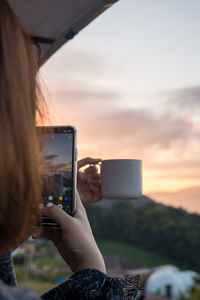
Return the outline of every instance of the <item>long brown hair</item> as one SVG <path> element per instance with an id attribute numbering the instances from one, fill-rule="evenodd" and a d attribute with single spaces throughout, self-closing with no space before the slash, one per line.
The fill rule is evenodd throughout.
<path id="1" fill-rule="evenodd" d="M 41 179 L 39 174 L 40 156 L 36 133 L 36 112 L 42 117 L 41 104 L 42 99 L 38 99 L 39 89 L 37 83 L 37 60 L 34 53 L 31 38 L 24 31 L 8 4 L 5 0 L 1 0 L 0 3 L 0 244 L 0 251 L 3 251 L 14 244 L 16 238 L 21 239 L 32 225 L 36 224 L 38 216 L 38 205 L 41 200 Z"/>

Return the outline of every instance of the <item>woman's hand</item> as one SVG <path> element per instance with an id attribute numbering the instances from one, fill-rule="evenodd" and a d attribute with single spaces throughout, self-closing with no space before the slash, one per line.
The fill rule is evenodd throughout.
<path id="1" fill-rule="evenodd" d="M 98 169 L 95 165 L 102 161 L 101 159 L 88 158 L 84 158 L 86 159 L 79 160 L 77 165 L 78 169 L 78 183 L 77 187 L 83 204 L 89 204 L 97 202 L 101 200 L 102 199 L 101 188 L 101 174 L 98 173 Z M 83 171 L 80 171 L 79 169 L 87 165 L 91 165 Z"/>
<path id="2" fill-rule="evenodd" d="M 77 207 L 75 215 L 72 217 L 62 210 L 55 205 L 51 207 L 45 207 L 42 212 L 48 217 L 56 221 L 56 223 L 60 225 L 61 229 L 53 228 L 48 228 L 40 229 L 31 236 L 35 239 L 42 235 L 53 241 L 53 242 L 62 256 L 73 272 L 76 272 L 88 268 L 94 268 L 99 270 L 105 273 L 106 272 L 103 258 L 93 236 L 93 235 L 86 213 L 85 209 L 81 201 L 78 192 L 76 196 Z"/>

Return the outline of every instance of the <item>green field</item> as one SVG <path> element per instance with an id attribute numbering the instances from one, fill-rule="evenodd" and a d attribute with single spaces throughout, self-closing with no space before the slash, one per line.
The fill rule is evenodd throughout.
<path id="1" fill-rule="evenodd" d="M 27 281 L 25 285 L 22 281 L 22 283 L 17 283 L 22 287 L 26 287 L 30 288 L 36 292 L 37 294 L 41 295 L 45 293 L 52 288 L 55 287 L 56 284 L 54 284 L 50 282 L 46 282 L 39 280 L 31 280 L 31 279 Z"/>
<path id="2" fill-rule="evenodd" d="M 103 255 L 118 255 L 128 260 L 131 260 L 139 263 L 145 267 L 154 267 L 159 265 L 170 264 L 175 264 L 172 260 L 164 256 L 159 255 L 152 252 L 148 250 L 144 250 L 122 242 L 117 241 L 101 240 L 97 240 L 97 243 Z"/>
<path id="3" fill-rule="evenodd" d="M 57 279 L 63 277 L 70 275 L 71 273 L 67 268 L 61 257 L 51 255 L 51 250 L 55 251 L 53 247 L 47 243 L 46 245 L 40 248 L 41 255 L 35 258 L 31 258 L 30 256 L 30 260 L 25 262 L 25 265 L 16 265 L 15 269 L 18 283 L 21 286 L 28 286 L 40 294 L 45 292 L 56 285 Z M 150 251 L 138 248 L 131 245 L 130 244 L 117 241 L 101 240 L 97 240 L 97 243 L 103 255 L 117 255 L 130 261 L 133 261 L 140 264 L 145 267 L 154 267 L 159 265 L 170 264 L 174 264 L 169 258 L 159 255 Z M 32 265 L 34 265 L 36 269 L 40 271 L 40 273 L 35 273 L 31 268 L 27 267 Z"/>

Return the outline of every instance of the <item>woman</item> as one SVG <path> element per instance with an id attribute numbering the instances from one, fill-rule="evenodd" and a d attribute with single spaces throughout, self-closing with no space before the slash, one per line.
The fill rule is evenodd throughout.
<path id="1" fill-rule="evenodd" d="M 68 280 L 39 297 L 31 290 L 17 287 L 12 262 L 10 256 L 10 249 L 14 249 L 23 241 L 32 234 L 35 239 L 41 234 L 40 230 L 34 233 L 33 229 L 41 213 L 38 208 L 41 201 L 41 182 L 39 170 L 41 154 L 38 147 L 35 126 L 37 117 L 44 117 L 44 107 L 37 83 L 37 63 L 31 40 L 21 27 L 6 0 L 0 0 L 0 139 L 1 143 L 0 150 L 0 236 L 1 240 L 0 247 L 0 299 L 60 299 L 133 299 L 137 292 L 137 278 L 130 282 L 120 279 L 107 276 L 103 259 L 94 239 L 87 217 L 86 212 L 77 192 L 77 210 L 74 217 L 70 216 L 56 206 L 41 209 L 47 216 L 54 219 L 61 226 L 61 230 L 44 232 L 44 235 L 52 240 L 65 261 L 74 273 Z M 84 203 L 100 201 L 100 180 L 95 167 L 89 167 L 84 174 L 79 173 L 79 190 Z M 79 167 L 90 163 L 95 164 L 100 160 L 87 159 L 79 162 Z"/>

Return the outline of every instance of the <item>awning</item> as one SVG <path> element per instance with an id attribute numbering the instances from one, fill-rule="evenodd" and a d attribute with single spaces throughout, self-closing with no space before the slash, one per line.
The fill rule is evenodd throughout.
<path id="1" fill-rule="evenodd" d="M 105 10 L 119 0 L 46 0 L 8 0 L 8 1 L 25 30 L 29 33 L 34 40 L 39 46 L 41 50 L 40 55 L 40 60 L 39 64 L 41 65 L 57 50 L 65 43 L 71 39 L 83 28 L 87 25 Z"/>

